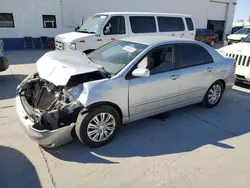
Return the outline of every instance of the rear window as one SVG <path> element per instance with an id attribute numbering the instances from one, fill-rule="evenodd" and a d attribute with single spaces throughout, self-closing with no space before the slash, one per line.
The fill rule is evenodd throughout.
<path id="1" fill-rule="evenodd" d="M 183 18 L 175 17 L 157 17 L 159 27 L 159 31 L 161 32 L 178 31 L 183 31 L 185 30 L 184 23 L 182 19 Z"/>
<path id="2" fill-rule="evenodd" d="M 179 47 L 179 57 L 180 61 L 179 64 L 179 68 L 183 68 L 200 65 L 209 63 L 213 63 L 213 60 L 211 56 L 207 50 L 200 46 L 191 44 L 181 44 Z"/>
<path id="3" fill-rule="evenodd" d="M 191 18 L 185 18 L 187 25 L 189 31 L 193 31 L 194 30 L 194 26 Z"/>
<path id="4" fill-rule="evenodd" d="M 129 20 L 130 18 L 131 29 L 133 33 L 151 33 L 156 32 L 156 25 L 155 18 L 151 16 L 130 16 Z"/>

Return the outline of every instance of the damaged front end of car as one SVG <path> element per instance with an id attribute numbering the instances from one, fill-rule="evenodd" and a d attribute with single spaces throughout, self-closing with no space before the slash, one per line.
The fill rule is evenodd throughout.
<path id="1" fill-rule="evenodd" d="M 101 73 L 95 72 L 87 74 L 74 76 L 73 75 L 66 86 L 57 86 L 50 82 L 39 77 L 38 73 L 32 75 L 25 79 L 17 88 L 16 105 L 17 113 L 28 135 L 34 140 L 44 147 L 55 147 L 66 143 L 72 140 L 74 136 L 74 128 L 79 112 L 85 107 L 77 99 L 83 91 L 83 83 L 85 82 L 104 78 Z"/>

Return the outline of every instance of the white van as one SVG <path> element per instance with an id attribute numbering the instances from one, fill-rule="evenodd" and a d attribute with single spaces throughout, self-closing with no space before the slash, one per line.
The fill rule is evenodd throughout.
<path id="1" fill-rule="evenodd" d="M 87 53 L 98 48 L 103 45 L 111 41 L 131 36 L 144 35 L 160 35 L 173 36 L 177 37 L 184 38 L 194 39 L 195 35 L 195 27 L 191 17 L 192 16 L 180 14 L 160 13 L 143 13 L 121 12 L 106 12 L 96 14 L 89 18 L 76 32 L 72 32 L 58 35 L 55 39 L 55 46 L 57 50 L 78 50 Z"/>

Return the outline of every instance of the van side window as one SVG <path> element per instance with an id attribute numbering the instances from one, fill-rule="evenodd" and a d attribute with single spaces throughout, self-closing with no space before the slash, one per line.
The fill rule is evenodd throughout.
<path id="1" fill-rule="evenodd" d="M 209 63 L 213 63 L 213 60 L 211 56 L 207 50 L 203 47 L 198 45 L 188 44 L 182 44 L 180 45 L 179 46 L 179 68 L 183 68 L 195 66 Z"/>
<path id="2" fill-rule="evenodd" d="M 124 34 L 126 33 L 125 24 L 125 20 L 123 16 L 113 16 L 113 18 L 112 16 L 106 25 L 105 24 L 104 31 L 104 35 L 109 35 L 120 34 Z M 108 26 L 109 28 L 109 32 L 105 32 L 105 31 Z"/>
<path id="3" fill-rule="evenodd" d="M 193 31 L 194 30 L 194 26 L 191 18 L 185 18 L 187 25 L 189 31 Z"/>
<path id="4" fill-rule="evenodd" d="M 184 23 L 182 18 L 176 17 L 157 17 L 159 27 L 159 31 L 161 32 L 178 31 L 184 31 L 185 29 Z"/>
<path id="5" fill-rule="evenodd" d="M 130 16 L 129 20 L 130 18 L 131 29 L 133 33 L 151 33 L 156 32 L 156 25 L 155 18 L 152 16 Z"/>

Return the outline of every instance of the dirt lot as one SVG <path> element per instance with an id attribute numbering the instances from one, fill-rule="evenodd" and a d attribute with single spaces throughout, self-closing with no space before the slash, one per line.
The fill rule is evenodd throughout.
<path id="1" fill-rule="evenodd" d="M 29 188 L 39 187 L 54 188 L 100 187 L 115 188 L 140 187 L 149 188 L 153 187 L 186 188 L 192 187 L 197 188 L 250 188 L 250 182 L 250 133 L 250 86 L 235 86 L 232 91 L 225 94 L 222 101 L 218 107 L 211 109 L 205 109 L 196 105 L 184 108 L 170 113 L 170 117 L 164 121 L 158 119 L 150 118 L 122 126 L 120 133 L 112 143 L 101 148 L 95 149 L 89 149 L 76 140 L 64 146 L 54 149 L 45 149 L 40 147 L 25 134 L 16 115 L 14 99 L 16 86 L 25 77 L 36 70 L 34 62 L 46 51 L 25 52 L 20 51 L 7 53 L 11 65 L 7 72 L 0 72 L 0 188 L 10 187 Z"/>

